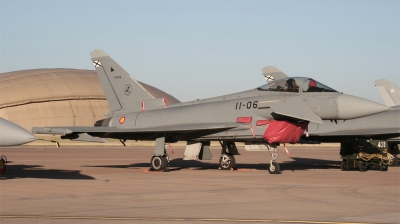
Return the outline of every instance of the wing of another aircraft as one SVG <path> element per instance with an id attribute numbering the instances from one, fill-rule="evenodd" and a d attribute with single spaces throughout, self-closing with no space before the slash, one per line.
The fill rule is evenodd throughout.
<path id="1" fill-rule="evenodd" d="M 385 79 L 380 79 L 375 81 L 375 84 L 378 89 L 379 92 L 386 105 L 391 107 L 400 105 L 400 89 L 395 85 L 389 81 Z"/>
<path id="2" fill-rule="evenodd" d="M 299 119 L 304 120 L 310 121 L 322 124 L 324 124 L 324 123 L 320 117 L 314 113 L 310 107 L 301 99 L 298 97 L 294 97 L 276 102 L 272 102 L 268 104 L 274 112 L 274 113 L 283 115 Z"/>

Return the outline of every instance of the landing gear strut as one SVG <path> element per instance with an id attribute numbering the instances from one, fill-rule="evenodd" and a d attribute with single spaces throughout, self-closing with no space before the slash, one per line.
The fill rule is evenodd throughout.
<path id="1" fill-rule="evenodd" d="M 278 163 L 274 161 L 276 160 L 278 156 L 276 146 L 276 144 L 265 144 L 268 149 L 269 153 L 270 153 L 271 157 L 269 168 L 268 170 L 270 174 L 279 174 L 280 172 L 280 167 Z"/>

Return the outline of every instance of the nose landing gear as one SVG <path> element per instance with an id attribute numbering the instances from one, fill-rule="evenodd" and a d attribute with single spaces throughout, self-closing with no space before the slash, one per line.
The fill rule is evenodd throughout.
<path id="1" fill-rule="evenodd" d="M 280 168 L 279 163 L 275 162 L 278 156 L 276 146 L 276 144 L 265 144 L 271 156 L 271 158 L 269 168 L 268 170 L 270 174 L 279 174 L 280 172 Z"/>

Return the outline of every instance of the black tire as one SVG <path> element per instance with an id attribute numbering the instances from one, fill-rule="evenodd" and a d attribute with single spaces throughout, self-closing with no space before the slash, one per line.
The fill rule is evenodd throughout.
<path id="1" fill-rule="evenodd" d="M 387 171 L 388 170 L 388 166 L 384 164 L 381 164 L 379 167 L 380 171 Z"/>
<path id="2" fill-rule="evenodd" d="M 236 161 L 234 156 L 232 155 L 228 155 L 229 159 L 230 157 L 232 169 L 233 168 L 237 167 L 236 166 Z"/>
<path id="3" fill-rule="evenodd" d="M 165 157 L 161 156 L 153 156 L 151 159 L 150 166 L 151 164 L 151 169 L 155 171 L 157 171 L 164 170 L 166 167 L 167 161 Z"/>
<path id="4" fill-rule="evenodd" d="M 398 161 L 398 159 L 397 154 L 392 155 L 394 156 L 394 159 L 392 164 L 389 165 L 391 166 L 395 166 L 395 167 L 399 166 Z"/>
<path id="5" fill-rule="evenodd" d="M 342 161 L 341 166 L 340 164 L 341 170 L 342 171 L 347 171 L 347 162 L 346 161 Z"/>
<path id="6" fill-rule="evenodd" d="M 233 166 L 235 162 L 235 161 L 233 156 L 224 154 L 222 154 L 219 160 L 220 168 L 223 170 L 229 170 L 234 167 Z M 233 157 L 233 161 L 232 158 Z"/>
<path id="7" fill-rule="evenodd" d="M 164 162 L 165 165 L 164 168 L 169 167 L 170 163 L 169 158 L 167 156 L 163 156 L 162 158 Z"/>
<path id="8" fill-rule="evenodd" d="M 360 162 L 359 166 L 359 170 L 362 172 L 368 171 L 367 170 L 368 168 L 365 162 Z"/>
<path id="9" fill-rule="evenodd" d="M 268 170 L 270 174 L 279 174 L 280 172 L 280 168 L 279 163 L 275 162 L 272 162 L 272 166 L 270 165 Z"/>

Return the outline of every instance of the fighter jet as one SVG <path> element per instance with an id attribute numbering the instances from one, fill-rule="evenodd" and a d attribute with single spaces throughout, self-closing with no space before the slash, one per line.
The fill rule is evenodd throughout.
<path id="1" fill-rule="evenodd" d="M 322 141 L 340 142 L 345 137 L 353 136 L 355 137 L 370 138 L 389 141 L 389 147 L 394 154 L 398 154 L 398 147 L 395 146 L 400 143 L 400 108 L 398 104 L 400 101 L 399 93 L 398 92 L 399 88 L 385 79 L 374 81 L 381 95 L 387 106 L 391 106 L 391 110 L 360 118 L 344 121 L 333 121 L 329 122 L 325 121 L 325 125 L 310 124 L 309 129 L 310 139 Z"/>
<path id="2" fill-rule="evenodd" d="M 400 110 L 400 88 L 395 85 L 389 81 L 384 79 L 380 79 L 375 81 L 375 84 L 379 91 L 382 98 L 387 106 L 391 107 L 392 110 Z M 396 137 L 387 139 L 388 140 L 389 148 L 389 152 L 395 155 L 395 159 L 393 165 L 397 166 L 398 164 L 398 159 L 397 155 L 400 154 L 399 146 L 400 144 L 400 134 Z M 395 126 L 397 123 L 399 130 L 400 128 L 400 113 L 397 113 L 397 118 L 395 117 L 396 115 L 391 119 L 394 123 Z"/>
<path id="3" fill-rule="evenodd" d="M 346 121 L 346 120 L 339 121 L 337 120 L 324 121 L 324 125 L 320 125 L 317 123 L 310 123 L 309 128 L 309 135 L 326 136 L 326 141 L 340 142 L 340 139 L 346 136 L 354 135 L 368 137 L 374 136 L 375 137 L 379 137 L 383 139 L 393 136 L 398 136 L 400 132 L 400 112 L 393 110 L 399 110 L 400 98 L 400 90 L 397 86 L 385 79 L 380 79 L 375 81 L 375 84 L 379 91 L 383 100 L 388 107 L 391 107 L 391 110 L 376 114 Z M 266 78 L 268 83 L 276 77 L 283 78 L 287 78 L 288 76 L 274 66 L 269 66 L 262 69 L 263 74 Z"/>
<path id="4" fill-rule="evenodd" d="M 400 153 L 398 145 L 400 142 L 400 90 L 397 86 L 385 79 L 380 79 L 375 81 L 375 84 L 379 91 L 383 100 L 388 107 L 391 107 L 391 110 L 372 115 L 350 120 L 324 120 L 324 124 L 312 123 L 309 124 L 307 134 L 303 134 L 302 138 L 298 141 L 302 143 L 329 142 L 340 142 L 341 144 L 345 144 L 344 140 L 349 139 L 347 140 L 358 138 L 381 140 L 388 141 L 388 146 L 389 152 L 395 156 L 394 165 L 397 165 L 397 154 Z M 269 66 L 262 69 L 263 74 L 266 78 L 267 82 L 274 80 L 274 77 L 283 78 L 289 77 L 274 66 Z M 252 147 L 257 148 L 261 148 L 261 146 L 256 144 L 245 146 L 248 148 Z"/>
<path id="5" fill-rule="evenodd" d="M 366 116 L 388 110 L 389 107 L 361 98 L 341 93 L 313 79 L 302 77 L 286 78 L 272 81 L 265 85 L 246 91 L 212 98 L 169 105 L 165 98 L 155 98 L 110 57 L 103 50 L 96 50 L 91 53 L 91 58 L 103 88 L 111 111 L 106 119 L 97 121 L 93 127 L 33 127 L 32 132 L 38 134 L 47 134 L 60 135 L 64 139 L 91 141 L 103 141 L 102 138 L 112 138 L 119 139 L 122 143 L 128 140 L 155 140 L 156 144 L 150 164 L 152 170 L 168 170 L 169 159 L 165 149 L 166 143 L 173 143 L 179 141 L 188 141 L 184 155 L 184 159 L 211 159 L 210 141 L 219 141 L 222 147 L 219 162 L 221 169 L 230 169 L 235 166 L 235 155 L 239 154 L 234 142 L 258 142 L 266 145 L 271 156 L 269 172 L 273 174 L 280 172 L 279 164 L 276 162 L 277 154 L 276 146 L 280 143 L 297 143 L 308 126 L 309 122 L 323 124 L 325 120 L 347 120 Z"/>
<path id="6" fill-rule="evenodd" d="M 379 91 L 382 98 L 387 106 L 391 107 L 395 107 L 397 108 L 395 109 L 400 109 L 400 107 L 396 107 L 400 105 L 400 91 L 399 87 L 398 87 L 389 81 L 385 79 L 380 79 L 375 81 L 375 84 Z"/>
<path id="7" fill-rule="evenodd" d="M 33 141 L 37 138 L 28 131 L 21 127 L 16 124 L 2 118 L 0 118 L 0 147 L 13 146 L 15 146 L 25 144 Z"/>

